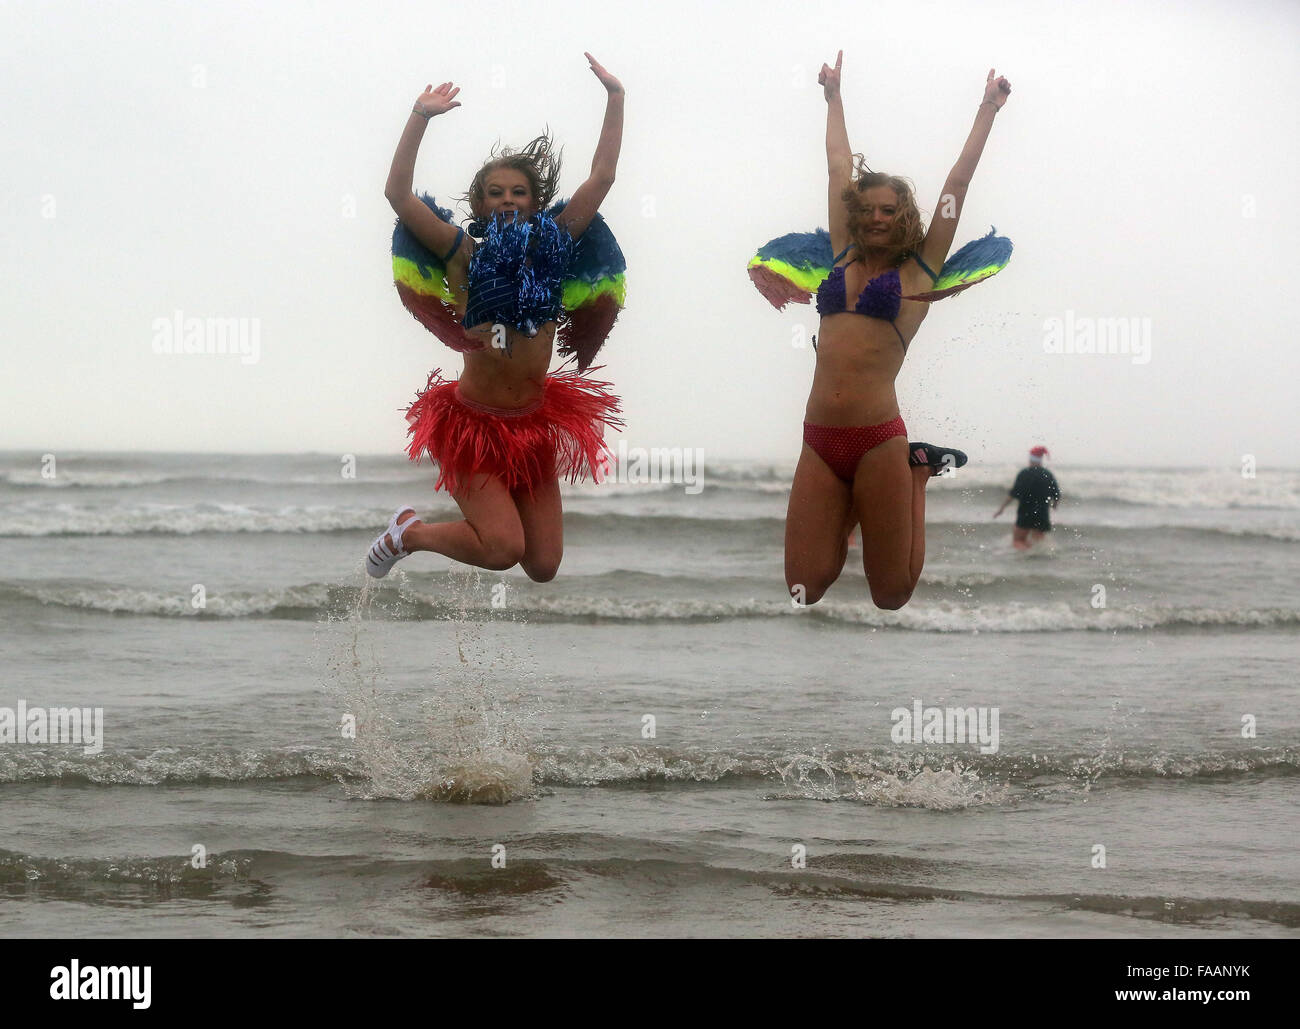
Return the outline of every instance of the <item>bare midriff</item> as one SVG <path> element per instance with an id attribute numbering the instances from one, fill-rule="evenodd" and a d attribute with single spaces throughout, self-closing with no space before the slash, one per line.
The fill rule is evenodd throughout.
<path id="1" fill-rule="evenodd" d="M 905 351 L 893 324 L 883 319 L 867 317 L 850 311 L 826 315 L 820 319 L 815 373 L 805 413 L 805 420 L 813 424 L 847 426 L 870 426 L 890 421 L 900 414 L 894 383 L 903 363 Z M 896 323 L 904 338 L 911 340 L 928 310 L 928 304 L 903 300 Z M 855 298 L 868 279 L 861 269 L 850 266 L 846 271 L 847 296 Z M 905 295 L 914 284 L 905 275 L 903 284 Z"/>
<path id="2" fill-rule="evenodd" d="M 490 324 L 466 331 L 471 335 L 484 339 L 484 349 L 464 352 L 464 368 L 459 381 L 460 392 L 468 399 L 486 406 L 500 408 L 523 408 L 535 403 L 541 396 L 551 361 L 556 322 L 547 322 L 533 338 L 512 327 L 502 326 L 503 335 Z M 505 347 L 504 342 L 509 342 L 509 357 Z"/>
<path id="3" fill-rule="evenodd" d="M 509 409 L 530 407 L 541 398 L 552 355 L 556 322 L 552 321 L 542 326 L 536 336 L 531 337 L 511 326 L 488 323 L 465 330 L 469 335 L 483 341 L 482 349 L 463 352 L 464 366 L 459 381 L 459 392 L 466 399 L 487 407 Z M 466 307 L 465 293 L 468 271 L 468 248 L 464 249 L 447 271 L 448 281 L 459 300 L 456 306 L 458 318 L 464 318 Z"/>

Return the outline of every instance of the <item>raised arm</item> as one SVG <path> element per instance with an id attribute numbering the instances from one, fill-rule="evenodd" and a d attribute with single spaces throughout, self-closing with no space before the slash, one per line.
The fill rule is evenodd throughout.
<path id="1" fill-rule="evenodd" d="M 619 80 L 606 71 L 590 54 L 586 53 L 591 69 L 607 91 L 607 104 L 604 121 L 588 179 L 575 191 L 557 220 L 575 240 L 581 237 L 598 211 L 614 182 L 622 138 L 625 92 Z"/>
<path id="2" fill-rule="evenodd" d="M 828 173 L 828 223 L 834 256 L 849 246 L 848 211 L 841 194 L 852 181 L 852 153 L 848 140 L 840 86 L 842 50 L 837 53 L 837 60 L 833 69 L 824 63 L 817 81 L 823 86 L 827 107 L 826 142 Z"/>
<path id="3" fill-rule="evenodd" d="M 985 92 L 966 143 L 944 186 L 921 251 L 924 261 L 933 269 L 939 269 L 950 251 L 968 188 L 977 166 L 997 112 L 1005 103 L 1012 87 L 1005 77 L 995 78 L 995 70 L 990 68 L 986 81 Z"/>
<path id="4" fill-rule="evenodd" d="M 412 192 L 415 162 L 424 133 L 430 119 L 461 105 L 454 99 L 460 90 L 447 81 L 434 89 L 431 83 L 416 101 L 398 144 L 385 188 L 385 196 L 401 221 L 426 247 L 441 258 L 448 258 L 459 237 L 457 227 L 441 220 Z"/>

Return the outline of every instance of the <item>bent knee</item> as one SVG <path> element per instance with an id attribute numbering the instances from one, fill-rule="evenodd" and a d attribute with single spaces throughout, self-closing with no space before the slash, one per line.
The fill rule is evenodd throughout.
<path id="1" fill-rule="evenodd" d="M 905 606 L 911 598 L 912 594 L 911 589 L 894 591 L 872 589 L 871 594 L 873 602 L 878 608 L 886 610 L 898 610 Z"/>
<path id="2" fill-rule="evenodd" d="M 488 570 L 501 571 L 510 569 L 519 563 L 518 558 L 511 552 L 502 550 L 489 552 L 484 559 L 483 567 Z"/>
<path id="3" fill-rule="evenodd" d="M 794 577 L 787 576 L 787 586 L 789 595 L 795 606 L 809 606 L 821 600 L 834 580 L 828 580 L 823 579 L 808 581 L 801 579 L 797 581 Z"/>
<path id="4" fill-rule="evenodd" d="M 529 578 L 533 581 L 543 583 L 553 580 L 558 572 L 560 561 L 557 557 L 554 561 L 537 561 L 521 562 L 521 566 Z"/>

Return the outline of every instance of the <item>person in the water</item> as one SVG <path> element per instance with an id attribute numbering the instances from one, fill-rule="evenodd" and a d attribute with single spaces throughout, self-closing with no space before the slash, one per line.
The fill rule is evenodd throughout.
<path id="1" fill-rule="evenodd" d="M 1044 467 L 1043 463 L 1049 452 L 1045 446 L 1035 446 L 1029 453 L 1029 465 L 1020 471 L 1007 497 L 992 517 L 997 518 L 1013 500 L 1018 501 L 1016 524 L 1013 530 L 1013 546 L 1019 550 L 1025 550 L 1042 541 L 1046 533 L 1052 530 L 1050 511 L 1058 506 L 1060 495 L 1059 485 L 1053 474 Z"/>

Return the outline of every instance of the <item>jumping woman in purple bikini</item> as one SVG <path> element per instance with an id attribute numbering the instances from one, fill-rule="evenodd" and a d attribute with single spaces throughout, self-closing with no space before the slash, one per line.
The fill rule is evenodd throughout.
<path id="1" fill-rule="evenodd" d="M 789 499 L 785 538 L 785 575 L 791 594 L 799 604 L 816 603 L 839 577 L 846 561 L 850 531 L 861 523 L 864 570 L 875 605 L 894 610 L 907 604 L 919 579 L 925 554 L 924 519 L 926 484 L 935 473 L 967 462 L 962 452 L 908 441 L 894 387 L 908 347 L 928 311 L 928 303 L 908 299 L 924 293 L 927 301 L 947 294 L 948 267 L 935 274 L 949 256 L 964 198 L 995 117 L 1010 93 L 1010 84 L 990 71 L 968 140 L 943 187 L 937 216 L 927 232 L 908 181 L 870 170 L 849 146 L 840 91 L 841 52 L 833 68 L 823 64 L 819 78 L 828 105 L 826 145 L 829 174 L 829 239 L 833 262 L 829 273 L 816 288 L 820 325 L 814 378 L 806 409 L 802 448 Z M 751 264 L 751 276 L 773 304 L 799 298 L 793 292 L 778 296 L 754 266 L 780 251 L 782 241 L 773 241 Z M 787 262 L 798 263 L 788 253 L 792 237 L 784 237 Z M 791 268 L 777 260 L 773 268 Z"/>

